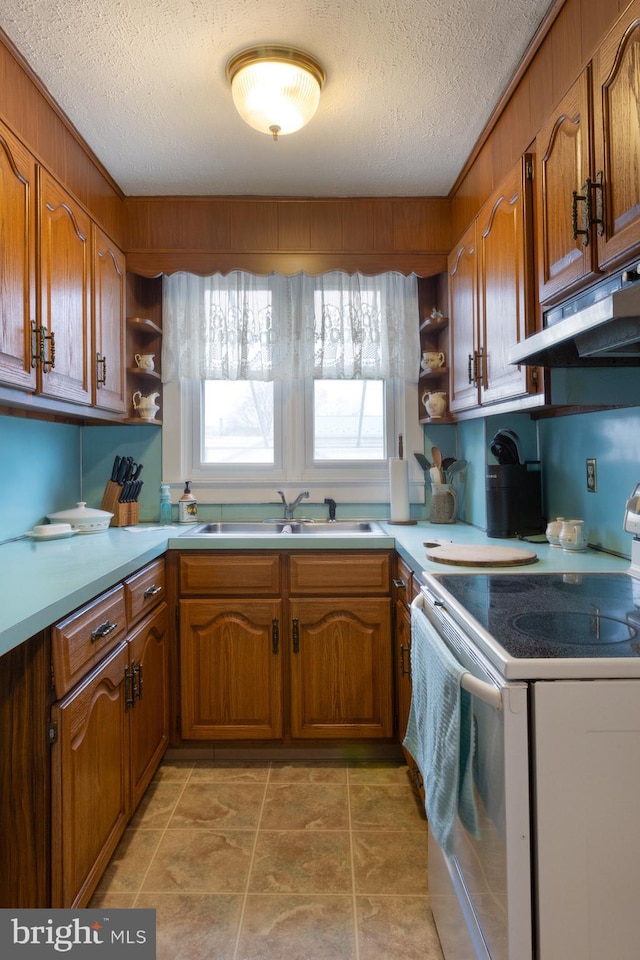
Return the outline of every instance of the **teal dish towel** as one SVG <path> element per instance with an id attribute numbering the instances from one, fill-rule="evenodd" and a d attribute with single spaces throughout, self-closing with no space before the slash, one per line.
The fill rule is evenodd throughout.
<path id="1" fill-rule="evenodd" d="M 412 697 L 406 734 L 403 744 L 414 758 L 421 772 L 425 786 L 425 808 L 432 832 L 440 847 L 449 857 L 453 852 L 453 832 L 457 814 L 467 830 L 477 837 L 478 824 L 473 785 L 473 765 L 474 743 L 471 697 L 461 687 L 461 680 L 466 671 L 453 656 L 433 626 L 419 609 L 412 608 L 412 644 L 411 649 Z"/>

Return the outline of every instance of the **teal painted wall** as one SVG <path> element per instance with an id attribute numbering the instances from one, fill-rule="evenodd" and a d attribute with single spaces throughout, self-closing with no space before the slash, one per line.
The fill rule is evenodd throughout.
<path id="1" fill-rule="evenodd" d="M 622 530 L 625 502 L 640 481 L 640 408 L 632 407 L 535 421 L 525 414 L 496 416 L 459 422 L 456 426 L 456 455 L 469 460 L 462 519 L 482 529 L 487 527 L 484 472 L 486 463 L 495 461 L 490 452 L 490 442 L 499 427 L 514 430 L 520 438 L 522 455 L 525 460 L 541 459 L 543 513 L 546 518 L 560 516 L 584 519 L 591 544 L 630 557 L 630 535 Z M 597 458 L 597 493 L 588 493 L 586 485 L 586 458 Z M 431 445 L 445 428 L 425 428 L 426 456 Z"/>
<path id="2" fill-rule="evenodd" d="M 74 506 L 81 498 L 81 428 L 69 425 L 29 420 L 18 417 L 0 416 L 0 542 L 22 535 L 36 524 L 45 522 L 48 513 Z"/>
<path id="3" fill-rule="evenodd" d="M 621 529 L 625 502 L 640 479 L 640 407 L 621 409 L 535 421 L 525 414 L 490 417 L 425 429 L 425 455 L 431 460 L 431 445 L 438 444 L 444 457 L 453 456 L 469 460 L 460 506 L 460 519 L 486 530 L 485 467 L 492 459 L 489 449 L 491 439 L 499 428 L 512 429 L 521 437 L 523 458 L 542 460 L 543 510 L 546 517 L 569 516 L 585 519 L 590 543 L 625 556 L 630 556 L 630 536 Z M 109 426 L 83 427 L 0 416 L 0 542 L 22 535 L 35 524 L 43 521 L 48 513 L 70 507 L 83 498 L 91 507 L 99 507 L 115 455 L 130 456 L 144 464 L 140 514 L 141 521 L 157 521 L 159 488 L 161 477 L 161 429 L 145 426 Z M 585 459 L 597 458 L 598 492 L 587 493 Z M 428 517 L 428 502 L 423 515 Z"/>

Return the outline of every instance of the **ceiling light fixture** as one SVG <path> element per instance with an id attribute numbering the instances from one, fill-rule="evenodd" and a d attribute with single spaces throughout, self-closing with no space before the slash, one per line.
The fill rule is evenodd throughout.
<path id="1" fill-rule="evenodd" d="M 265 46 L 247 49 L 233 57 L 227 64 L 226 74 L 231 86 L 234 103 L 241 117 L 248 125 L 265 134 L 271 134 L 275 141 L 281 135 L 295 132 L 307 124 L 313 117 L 319 105 L 320 93 L 326 78 L 324 71 L 318 62 L 311 55 L 293 48 L 282 46 Z"/>

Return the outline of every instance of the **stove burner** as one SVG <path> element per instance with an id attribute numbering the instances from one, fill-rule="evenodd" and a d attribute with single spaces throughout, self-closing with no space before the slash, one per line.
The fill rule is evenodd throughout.
<path id="1" fill-rule="evenodd" d="M 532 640 L 551 642 L 555 644 L 581 646 L 593 646 L 628 643 L 638 637 L 638 631 L 627 621 L 597 613 L 567 612 L 555 612 L 525 613 L 515 616 L 512 622 L 514 627 L 523 635 Z"/>

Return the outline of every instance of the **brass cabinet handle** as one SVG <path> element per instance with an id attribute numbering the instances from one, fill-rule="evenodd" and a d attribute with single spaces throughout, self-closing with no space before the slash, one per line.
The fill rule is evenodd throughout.
<path id="1" fill-rule="evenodd" d="M 41 358 L 43 366 L 43 371 L 46 373 L 55 368 L 55 332 L 47 333 L 46 327 L 42 326 L 41 329 Z M 45 343 L 49 342 L 49 358 L 45 358 Z"/>
<path id="2" fill-rule="evenodd" d="M 600 170 L 596 175 L 596 179 L 587 178 L 586 185 L 586 190 L 588 198 L 588 213 L 590 226 L 596 226 L 598 236 L 604 235 L 604 201 L 603 174 Z M 594 198 L 595 200 L 595 216 L 594 213 Z"/>
<path id="3" fill-rule="evenodd" d="M 135 704 L 134 683 L 134 679 L 128 665 L 126 665 L 124 673 L 125 677 L 125 709 L 133 708 Z"/>
<path id="4" fill-rule="evenodd" d="M 132 662 L 132 675 L 133 679 L 132 684 L 132 695 L 135 702 L 136 698 L 141 701 L 143 693 L 143 663 L 136 664 L 134 659 Z"/>
<path id="5" fill-rule="evenodd" d="M 114 622 L 110 622 L 109 620 L 105 620 L 94 629 L 90 638 L 92 642 L 102 639 L 112 632 L 117 628 L 118 624 Z"/>
<path id="6" fill-rule="evenodd" d="M 583 193 L 579 194 L 576 190 L 572 191 L 572 236 L 575 241 L 580 236 L 582 236 L 582 245 L 586 247 L 589 243 L 589 231 L 590 194 L 585 183 L 582 189 Z M 578 203 L 585 203 L 582 213 L 582 227 L 578 226 Z"/>
<path id="7" fill-rule="evenodd" d="M 408 646 L 400 645 L 400 673 L 401 677 L 406 677 L 411 678 L 410 658 L 408 662 L 409 664 L 408 669 L 405 662 L 405 654 L 410 654 L 410 647 Z"/>
<path id="8" fill-rule="evenodd" d="M 298 654 L 300 646 L 299 629 L 299 622 L 298 618 L 293 618 L 292 623 L 293 650 L 293 654 Z"/>
<path id="9" fill-rule="evenodd" d="M 96 383 L 97 387 L 106 385 L 106 379 L 107 375 L 106 370 L 106 357 L 100 355 L 100 353 L 96 353 Z M 102 366 L 102 375 L 100 370 Z"/>
<path id="10" fill-rule="evenodd" d="M 476 352 L 476 362 L 475 381 L 477 386 L 478 382 L 482 386 L 486 386 L 486 374 L 485 367 L 486 357 L 483 346 Z"/>
<path id="11" fill-rule="evenodd" d="M 272 650 L 273 654 L 279 654 L 279 623 L 277 618 L 272 618 Z"/>
<path id="12" fill-rule="evenodd" d="M 469 354 L 468 357 L 468 381 L 469 385 L 473 385 L 475 382 L 475 355 Z"/>

